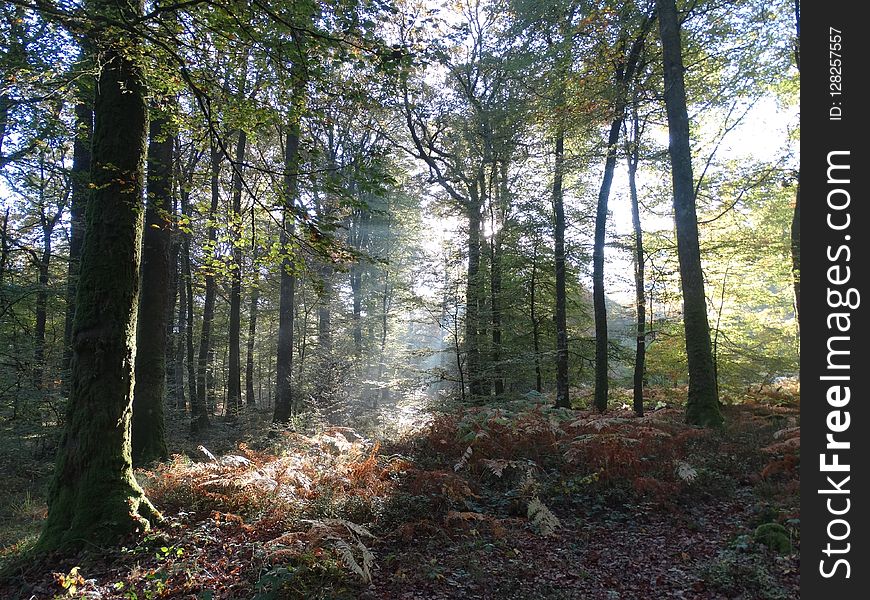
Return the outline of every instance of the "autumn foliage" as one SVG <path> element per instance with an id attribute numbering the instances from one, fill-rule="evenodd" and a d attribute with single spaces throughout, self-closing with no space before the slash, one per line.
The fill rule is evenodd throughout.
<path id="1" fill-rule="evenodd" d="M 740 405 L 725 408 L 729 426 L 720 432 L 686 426 L 681 408 L 662 406 L 639 419 L 627 410 L 602 413 L 554 409 L 534 396 L 499 406 L 467 408 L 438 414 L 402 439 L 382 442 L 369 440 L 350 428 L 330 427 L 311 435 L 283 430 L 268 445 L 238 444 L 232 452 L 216 456 L 204 446 L 189 455 L 177 455 L 154 470 L 136 472 L 148 495 L 168 518 L 167 525 L 142 541 L 130 541 L 120 561 L 96 574 L 87 564 L 65 563 L 54 568 L 53 580 L 35 584 L 57 594 L 65 583 L 111 597 L 195 598 L 352 598 L 368 585 L 384 585 L 380 562 L 403 546 L 430 539 L 453 544 L 483 536 L 503 545 L 518 535 L 548 538 L 558 533 L 576 509 L 585 514 L 601 505 L 615 510 L 622 504 L 671 513 L 684 503 L 726 498 L 742 485 L 759 487 L 786 504 L 796 497 L 800 439 L 795 406 L 757 393 Z"/>

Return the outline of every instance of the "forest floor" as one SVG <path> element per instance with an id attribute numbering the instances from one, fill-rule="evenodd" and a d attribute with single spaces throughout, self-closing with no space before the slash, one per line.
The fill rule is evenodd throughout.
<path id="1" fill-rule="evenodd" d="M 679 400 L 686 390 L 650 390 L 648 414 L 640 419 L 624 408 L 603 414 L 550 408 L 548 398 L 534 394 L 505 404 L 440 413 L 400 439 L 373 440 L 345 427 L 328 427 L 306 434 L 284 430 L 265 437 L 261 417 L 251 414 L 233 427 L 219 423 L 201 443 L 218 457 L 212 460 L 176 429 L 173 460 L 136 475 L 166 519 L 145 536 L 76 556 L 33 559 L 29 554 L 45 512 L 43 489 L 51 472 L 49 450 L 37 435 L 6 428 L 0 463 L 0 566 L 0 598 L 238 599 L 536 599 L 786 599 L 799 597 L 799 391 L 792 387 L 754 390 L 723 409 L 727 423 L 721 432 L 685 426 Z"/>

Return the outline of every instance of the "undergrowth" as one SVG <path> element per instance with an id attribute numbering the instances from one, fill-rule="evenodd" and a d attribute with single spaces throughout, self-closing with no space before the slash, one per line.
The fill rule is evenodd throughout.
<path id="1" fill-rule="evenodd" d="M 728 426 L 718 433 L 684 425 L 683 412 L 673 400 L 639 419 L 626 409 L 604 414 L 551 408 L 545 398 L 535 395 L 496 406 L 462 408 L 437 414 L 421 429 L 398 440 L 373 441 L 348 428 L 334 427 L 306 435 L 284 429 L 269 439 L 252 434 L 228 453 L 193 448 L 137 475 L 150 498 L 167 515 L 167 524 L 143 539 L 127 543 L 120 555 L 102 565 L 73 559 L 54 565 L 51 581 L 26 571 L 10 579 L 15 590 L 66 598 L 73 582 L 77 591 L 108 598 L 353 598 L 373 582 L 379 563 L 378 544 L 394 547 L 422 538 L 504 540 L 516 526 L 543 538 L 554 535 L 578 509 L 589 516 L 636 508 L 678 513 L 687 506 L 753 490 L 764 500 L 756 527 L 771 522 L 795 532 L 799 517 L 797 495 L 800 438 L 795 405 L 761 391 L 749 393 L 741 405 L 724 407 Z M 774 579 L 732 548 L 704 567 L 702 575 L 719 593 L 776 598 Z"/>

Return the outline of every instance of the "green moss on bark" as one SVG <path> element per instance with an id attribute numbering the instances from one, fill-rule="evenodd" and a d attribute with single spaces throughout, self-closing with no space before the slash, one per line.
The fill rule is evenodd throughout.
<path id="1" fill-rule="evenodd" d="M 137 484 L 132 472 L 130 434 L 141 233 L 143 179 L 147 120 L 141 72 L 128 57 L 135 48 L 119 47 L 118 37 L 106 32 L 99 40 L 102 67 L 94 109 L 95 118 L 92 153 L 92 189 L 86 212 L 86 232 L 83 244 L 72 339 L 73 350 L 68 411 L 48 500 L 48 514 L 36 551 L 72 550 L 110 545 L 126 535 L 147 530 L 160 516 Z M 93 3 L 95 10 L 102 10 L 116 17 L 132 18 L 138 15 L 136 6 L 106 1 Z"/>

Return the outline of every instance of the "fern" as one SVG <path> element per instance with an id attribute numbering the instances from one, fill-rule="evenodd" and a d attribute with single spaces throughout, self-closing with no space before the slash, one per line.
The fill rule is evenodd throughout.
<path id="1" fill-rule="evenodd" d="M 527 509 L 527 514 L 533 529 L 542 536 L 548 536 L 553 534 L 561 525 L 560 521 L 540 499 L 536 494 L 529 502 Z"/>
<path id="2" fill-rule="evenodd" d="M 363 526 L 344 519 L 337 519 L 323 519 L 323 523 L 330 525 L 341 526 L 345 527 L 350 533 L 360 537 L 374 538 L 374 535 Z"/>
<path id="3" fill-rule="evenodd" d="M 464 452 L 457 463 L 454 466 L 454 473 L 459 471 L 466 466 L 473 453 L 473 449 L 471 445 L 469 445 Z"/>
<path id="4" fill-rule="evenodd" d="M 532 473 L 536 467 L 535 463 L 531 461 L 496 459 L 485 459 L 480 462 L 496 477 L 501 478 L 507 468 L 526 469 L 528 476 L 532 476 Z"/>
<path id="5" fill-rule="evenodd" d="M 368 547 L 362 542 L 361 537 L 374 538 L 373 534 L 362 526 L 347 520 L 334 518 L 335 519 L 309 520 L 302 521 L 312 524 L 312 528 L 309 532 L 309 545 L 317 545 L 320 540 L 331 542 L 333 548 L 347 568 L 362 579 L 366 583 L 371 583 L 371 569 L 374 563 L 374 555 Z M 359 552 L 359 560 L 354 553 L 354 545 Z"/>
<path id="6" fill-rule="evenodd" d="M 349 543 L 341 539 L 334 539 L 334 546 L 341 560 L 350 570 L 361 578 L 365 583 L 369 584 L 372 582 L 371 569 L 374 563 L 374 555 L 357 537 L 356 542 L 356 546 L 360 553 L 360 561 L 354 556 L 353 549 Z"/>
<path id="7" fill-rule="evenodd" d="M 698 474 L 696 469 L 692 466 L 684 461 L 677 461 L 677 465 L 676 472 L 679 478 L 688 483 L 694 481 Z"/>

